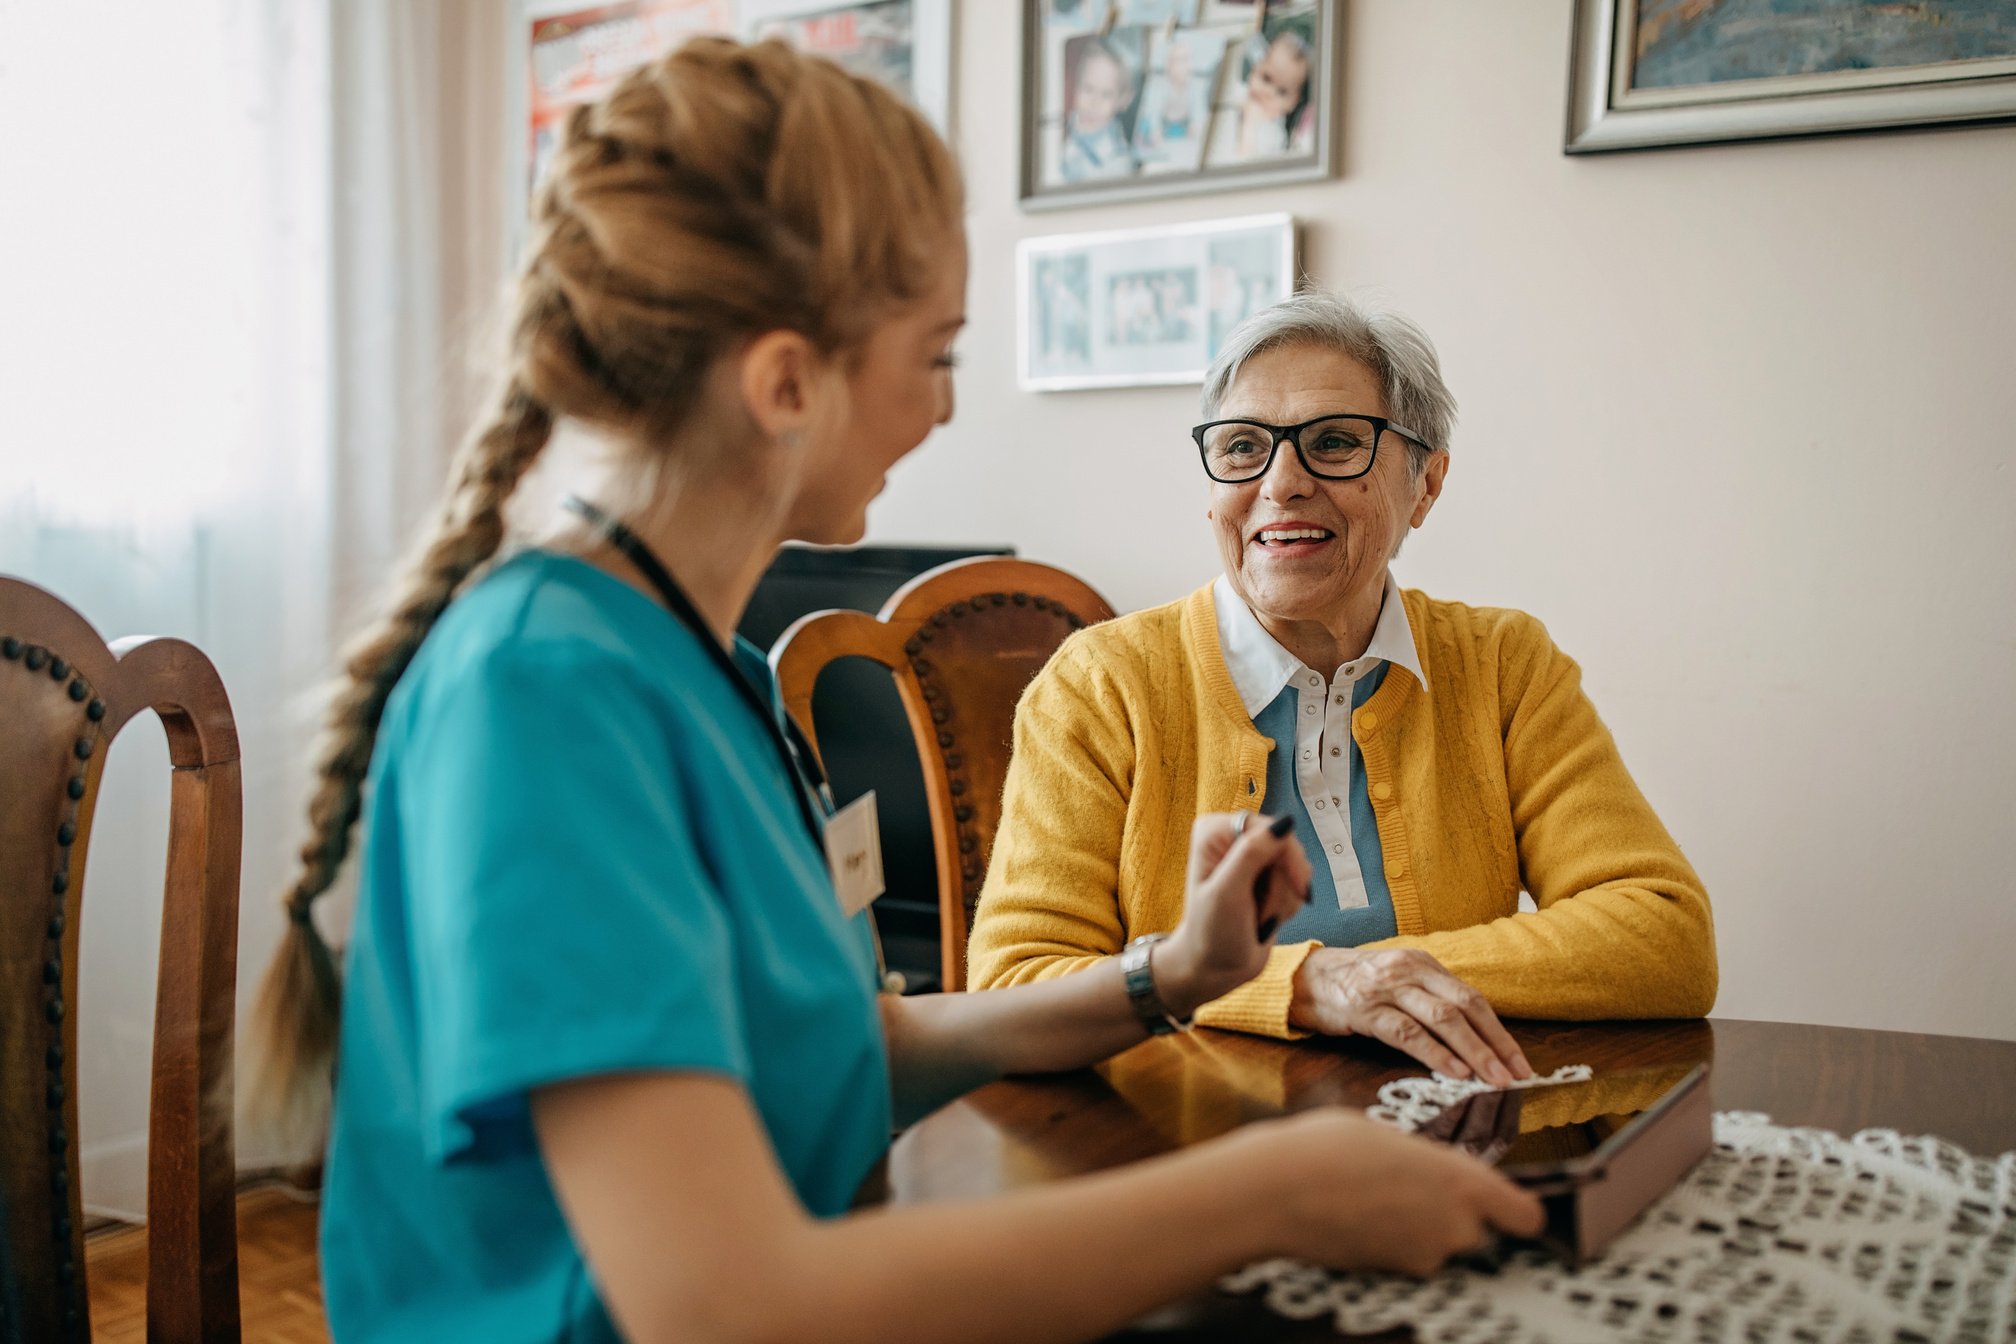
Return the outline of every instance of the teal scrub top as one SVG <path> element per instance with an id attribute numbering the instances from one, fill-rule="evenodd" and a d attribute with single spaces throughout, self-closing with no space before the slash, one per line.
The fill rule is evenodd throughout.
<path id="1" fill-rule="evenodd" d="M 367 786 L 358 910 L 346 964 L 341 1045 L 321 1237 L 327 1312 L 336 1341 L 613 1341 L 618 1337 L 558 1205 L 529 1122 L 528 1093 L 561 1080 L 640 1071 L 695 1072 L 731 1078 L 747 1089 L 796 1193 L 815 1216 L 841 1214 L 891 1135 L 890 1087 L 867 918 L 845 918 L 791 792 L 797 788 L 759 721 L 694 635 L 653 598 L 576 558 L 530 550 L 505 562 L 448 607 L 387 702 Z M 759 653 L 744 643 L 736 654 L 772 705 L 776 697 Z M 708 1154 L 666 1149 L 659 1161 L 705 1162 Z"/>

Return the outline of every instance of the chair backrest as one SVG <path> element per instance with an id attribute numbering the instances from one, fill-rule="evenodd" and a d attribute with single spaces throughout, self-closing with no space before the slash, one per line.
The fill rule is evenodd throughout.
<path id="1" fill-rule="evenodd" d="M 224 687 L 208 658 L 180 639 L 132 639 L 110 646 L 72 609 L 35 585 L 0 576 L 0 922 L 0 1341 L 75 1344 L 89 1339 L 78 1150 L 76 989 L 85 858 L 107 747 L 140 710 L 154 708 L 165 727 L 173 770 L 150 1100 L 148 1198 L 148 1338 L 152 1341 L 234 1341 L 239 1338 L 232 1117 L 232 1061 L 242 796 L 237 735 Z"/>
<path id="2" fill-rule="evenodd" d="M 771 663 L 785 707 L 817 749 L 817 727 L 812 718 L 813 691 L 820 673 L 837 658 L 859 656 L 878 662 L 893 674 L 922 764 L 938 871 L 942 982 L 946 991 L 964 989 L 967 935 L 1000 816 L 1001 794 L 1011 749 L 1013 712 L 1027 684 L 1072 631 L 1115 615 L 1107 601 L 1080 579 L 1052 567 L 1023 560 L 982 558 L 954 562 L 926 572 L 897 591 L 877 615 L 840 610 L 807 614 L 786 630 L 772 650 Z"/>

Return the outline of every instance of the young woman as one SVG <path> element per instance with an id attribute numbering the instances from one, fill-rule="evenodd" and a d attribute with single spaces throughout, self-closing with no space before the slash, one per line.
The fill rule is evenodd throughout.
<path id="1" fill-rule="evenodd" d="M 540 199 L 500 401 L 459 459 L 439 523 L 388 616 L 356 646 L 334 711 L 286 948 L 263 1007 L 281 1089 L 300 1097 L 327 1083 L 335 1041 L 335 967 L 309 916 L 364 818 L 360 903 L 347 958 L 323 1231 L 327 1311 L 338 1340 L 878 1340 L 893 1337 L 1034 1341 L 1093 1337 L 1250 1259 L 1275 1254 L 1424 1271 L 1498 1227 L 1534 1230 L 1535 1203 L 1474 1161 L 1335 1109 L 1262 1125 L 1151 1163 L 987 1203 L 846 1213 L 893 1126 L 989 1078 L 1083 1066 L 1144 1038 L 1144 1001 L 1180 1017 L 1255 974 L 1309 879 L 1298 848 L 1273 828 L 1204 817 L 1193 840 L 1188 915 L 1127 987 L 1117 962 L 1027 990 L 908 999 L 877 995 L 865 919 L 843 917 L 822 860 L 818 803 L 795 770 L 758 654 L 731 631 L 779 542 L 852 542 L 886 471 L 951 414 L 950 345 L 963 320 L 962 192 L 950 154 L 921 119 L 879 88 L 783 47 L 694 41 L 574 116 Z M 597 431 L 615 467 L 570 500 L 571 529 L 504 555 L 506 503 L 562 418 Z"/>

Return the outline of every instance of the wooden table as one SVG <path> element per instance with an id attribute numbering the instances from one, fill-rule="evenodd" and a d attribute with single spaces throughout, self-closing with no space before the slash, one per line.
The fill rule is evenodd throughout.
<path id="1" fill-rule="evenodd" d="M 1325 1104 L 1369 1105 L 1384 1082 L 1423 1070 L 1395 1052 L 1358 1039 L 1286 1043 L 1203 1029 L 1147 1042 L 1092 1071 L 990 1085 L 928 1117 L 901 1137 L 864 1194 L 898 1203 L 992 1194 L 1133 1161 L 1207 1139 L 1248 1122 Z M 1983 1156 L 2016 1149 L 2016 1042 L 1734 1020 L 1599 1024 L 1508 1023 L 1539 1073 L 1576 1062 L 1604 1070 L 1649 1065 L 1709 1062 L 1716 1109 L 1763 1111 L 1779 1123 L 1820 1126 L 1845 1134 L 1875 1126 L 1939 1135 Z M 1336 1341 L 1328 1321 L 1296 1322 L 1274 1315 L 1254 1299 L 1207 1292 L 1155 1314 L 1118 1338 L 1163 1341 Z"/>

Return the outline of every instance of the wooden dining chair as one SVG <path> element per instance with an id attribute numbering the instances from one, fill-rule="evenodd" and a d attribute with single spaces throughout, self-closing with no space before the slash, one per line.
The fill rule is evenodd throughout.
<path id="1" fill-rule="evenodd" d="M 1019 559 L 977 558 L 949 563 L 919 575 L 893 594 L 878 614 L 840 610 L 810 613 L 790 625 L 773 647 L 770 661 L 784 705 L 817 751 L 817 729 L 812 712 L 814 688 L 822 671 L 839 657 L 864 657 L 892 672 L 921 763 L 937 868 L 942 986 L 949 991 L 964 989 L 967 936 L 1000 815 L 1001 795 L 1011 749 L 1013 710 L 1030 680 L 1071 632 L 1114 615 L 1109 603 L 1087 584 L 1060 569 Z"/>
<path id="2" fill-rule="evenodd" d="M 107 747 L 140 710 L 154 708 L 165 728 L 172 765 L 171 810 L 153 1050 L 148 1150 L 147 1329 L 151 1344 L 239 1340 L 232 1097 L 235 974 L 242 800 L 237 732 L 223 685 L 206 655 L 177 638 L 127 639 L 109 647 L 82 617 L 46 590 L 0 576 L 0 1341 L 16 1344 L 77 1344 L 90 1338 L 79 1178 L 77 1076 L 77 962 L 85 860 Z"/>

